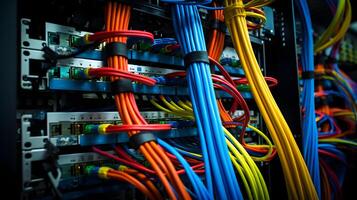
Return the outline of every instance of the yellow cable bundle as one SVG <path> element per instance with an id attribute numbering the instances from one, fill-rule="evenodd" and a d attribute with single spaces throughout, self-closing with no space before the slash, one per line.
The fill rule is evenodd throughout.
<path id="1" fill-rule="evenodd" d="M 248 195 L 248 199 L 270 199 L 266 184 L 264 179 L 259 169 L 255 163 L 252 158 L 246 151 L 244 148 L 229 131 L 225 128 L 223 128 L 226 136 L 226 142 L 230 151 L 230 156 L 233 164 L 236 168 L 240 175 L 242 179 Z M 249 192 L 252 190 L 251 195 Z M 247 175 L 241 175 L 241 173 Z M 246 181 L 243 179 L 246 178 Z"/>
<path id="2" fill-rule="evenodd" d="M 261 72 L 253 51 L 250 41 L 247 26 L 245 7 L 242 0 L 225 0 L 225 20 L 231 34 L 232 40 L 239 57 L 247 78 L 251 87 L 252 93 L 266 124 L 273 140 L 276 146 L 277 151 L 280 158 L 287 186 L 288 195 L 290 199 L 318 199 L 313 183 L 303 158 L 290 129 L 277 105 Z"/>
<path id="3" fill-rule="evenodd" d="M 226 142 L 230 151 L 230 157 L 232 162 L 239 174 L 241 178 L 247 194 L 249 200 L 258 199 L 269 199 L 269 195 L 267 187 L 264 179 L 259 169 L 255 163 L 252 156 L 249 155 L 244 148 L 236 139 L 226 128 L 222 127 L 225 133 L 226 138 Z M 192 106 L 189 102 L 185 102 L 179 101 L 179 104 L 183 104 L 185 108 L 178 107 L 176 103 L 172 101 L 168 101 L 162 96 L 160 96 L 160 100 L 168 107 L 165 108 L 157 103 L 155 100 L 151 99 L 151 103 L 158 108 L 164 111 L 182 116 L 182 110 L 187 111 L 185 117 L 191 119 L 193 118 Z M 261 131 L 254 127 L 250 125 L 247 126 L 251 128 L 264 138 L 267 141 L 268 145 L 256 145 L 259 146 L 267 146 L 270 148 L 268 153 L 262 157 L 254 157 L 258 160 L 264 160 L 269 158 L 272 154 L 273 146 L 271 142 L 268 137 L 264 135 Z M 202 157 L 202 155 L 195 154 L 190 152 L 189 153 L 196 156 Z"/>
<path id="4" fill-rule="evenodd" d="M 337 42 L 342 39 L 343 35 L 344 36 L 348 29 L 351 21 L 352 15 L 352 11 L 351 7 L 350 0 L 340 0 L 339 2 L 338 0 L 338 5 L 335 16 L 328 27 L 325 31 L 318 39 L 315 43 L 314 48 L 315 53 L 318 53 Z"/>

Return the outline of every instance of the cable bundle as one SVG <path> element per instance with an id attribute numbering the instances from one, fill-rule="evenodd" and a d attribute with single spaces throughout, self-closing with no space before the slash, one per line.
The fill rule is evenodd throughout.
<path id="1" fill-rule="evenodd" d="M 230 84 L 234 86 L 241 84 L 247 84 L 246 78 L 242 78 L 233 80 L 223 66 L 222 66 L 217 62 L 221 55 L 224 47 L 224 43 L 226 30 L 226 26 L 224 24 L 224 30 L 221 28 L 214 28 L 210 32 L 210 37 L 208 45 L 208 54 L 213 62 L 212 64 L 218 67 L 220 71 L 223 75 L 227 82 L 224 84 L 228 85 Z M 252 156 L 252 159 L 258 161 L 267 161 L 271 159 L 276 153 L 275 149 L 262 145 L 249 145 L 245 143 L 244 138 L 245 130 L 250 118 L 248 106 L 242 97 L 240 101 L 234 101 L 232 107 L 231 105 L 230 113 L 234 113 L 237 108 L 237 102 L 241 106 L 244 111 L 244 115 L 237 118 L 242 128 L 240 140 L 245 149 L 258 154 L 265 153 L 265 155 L 261 157 L 256 156 Z M 218 98 L 217 102 L 219 110 L 220 116 L 226 128 L 232 128 L 237 127 L 231 116 L 225 109 L 221 100 Z M 212 10 L 212 17 L 211 21 L 218 23 L 224 23 L 224 16 L 223 9 L 219 10 Z M 271 85 L 277 84 L 276 80 L 270 77 L 266 77 L 266 79 L 273 83 Z M 218 6 L 214 1 L 213 6 Z M 218 84 L 214 84 L 216 89 Z M 227 87 L 219 87 L 223 89 Z M 214 8 L 221 8 L 219 7 L 211 7 Z M 250 26 L 247 24 L 249 29 Z M 217 27 L 222 27 L 222 25 Z"/>
<path id="2" fill-rule="evenodd" d="M 268 86 L 265 81 L 254 54 L 250 41 L 245 16 L 246 18 L 245 6 L 242 0 L 225 0 L 225 20 L 231 34 L 232 40 L 240 59 L 247 78 L 249 82 L 255 100 L 267 126 L 273 140 L 276 145 L 277 151 L 281 161 L 287 187 L 289 198 L 294 199 L 317 199 L 318 197 L 307 167 L 289 127 L 286 122 L 271 93 Z M 253 5 L 256 7 L 262 6 L 258 4 Z M 265 1 L 263 1 L 261 5 L 265 5 Z"/>
<path id="3" fill-rule="evenodd" d="M 319 53 L 328 47 L 332 45 L 341 40 L 347 31 L 349 27 L 351 20 L 352 16 L 352 12 L 350 0 L 339 0 L 338 3 L 336 12 L 334 17 L 330 24 L 323 34 L 318 38 L 314 45 L 314 49 L 315 53 Z"/>
<path id="4" fill-rule="evenodd" d="M 154 141 L 149 141 L 140 145 L 138 149 L 145 157 L 157 174 L 167 192 L 170 199 L 177 199 L 177 194 L 179 199 L 191 199 L 190 195 L 187 192 L 183 183 L 178 175 L 174 166 L 161 147 Z M 136 104 L 133 92 L 124 92 L 115 95 L 115 101 L 121 118 L 124 125 L 146 125 L 147 123 L 140 113 Z M 106 7 L 106 32 L 125 31 L 128 29 L 131 9 L 129 5 L 109 1 Z M 113 67 L 115 70 L 128 71 L 128 61 L 125 56 L 115 55 L 113 56 L 108 56 L 107 61 L 108 65 Z M 125 37 L 113 37 L 107 40 L 107 43 L 118 42 L 126 44 L 127 38 Z M 132 131 L 128 133 L 130 138 L 131 137 L 136 134 L 141 134 L 136 131 Z M 118 78 L 112 77 L 112 82 Z M 101 36 L 106 34 L 103 33 Z"/>
<path id="5" fill-rule="evenodd" d="M 310 15 L 309 9 L 306 0 L 295 1 L 299 9 L 303 30 L 303 46 L 301 56 L 302 74 L 309 74 L 313 75 L 309 77 L 303 77 L 302 105 L 304 111 L 303 118 L 303 155 L 318 194 L 321 198 L 320 175 L 319 167 L 318 144 L 318 131 L 315 116 L 314 86 L 314 66 L 313 43 L 313 32 Z"/>
<path id="6" fill-rule="evenodd" d="M 214 60 L 219 61 L 221 55 L 223 51 L 225 38 L 225 31 L 222 30 L 218 28 L 211 28 L 214 30 L 211 30 L 210 35 L 208 46 L 208 55 Z M 224 23 L 224 17 L 223 10 L 214 10 L 212 13 L 212 17 L 211 21 L 218 23 L 216 24 Z M 229 114 L 226 112 L 220 112 L 220 117 L 221 115 L 222 120 L 229 117 Z M 220 110 L 225 110 L 223 106 L 222 102 L 220 99 L 216 101 Z M 235 108 L 237 107 L 233 103 L 231 111 Z M 213 6 L 217 5 L 214 1 Z M 231 127 L 233 126 L 229 126 L 227 127 Z"/>
<path id="7" fill-rule="evenodd" d="M 227 129 L 224 128 L 223 127 L 226 139 L 225 140 L 229 148 L 231 161 L 240 177 L 240 178 L 245 189 L 246 195 L 248 199 L 269 199 L 269 196 L 266 184 L 262 175 L 259 169 L 255 163 L 252 156 L 250 156 L 243 146 L 236 139 Z M 155 100 L 151 99 L 151 102 L 158 108 L 167 112 L 181 115 L 184 110 L 186 113 L 185 117 L 191 119 L 193 116 L 192 107 L 187 103 L 185 103 L 188 109 L 179 106 L 174 102 L 170 99 L 162 97 L 160 98 L 166 107 L 159 105 Z M 250 125 L 247 126 L 252 129 L 263 138 L 269 145 L 251 145 L 255 147 L 260 146 L 264 146 L 264 148 L 269 148 L 269 152 L 264 156 L 258 158 L 265 160 L 269 157 L 273 150 L 272 144 L 268 138 L 260 131 L 254 127 Z M 179 147 L 181 152 L 196 159 L 203 157 L 198 153 L 190 149 L 182 148 L 182 146 L 178 145 L 173 145 Z M 181 150 L 185 149 L 185 151 Z"/>
<path id="8" fill-rule="evenodd" d="M 221 55 L 224 48 L 225 35 L 225 31 L 222 30 L 218 28 L 219 27 L 220 23 L 224 24 L 224 19 L 223 10 L 216 10 L 212 11 L 212 16 L 211 23 L 218 23 L 218 27 L 212 27 L 211 28 L 208 46 L 207 51 L 209 56 L 215 60 L 219 61 Z M 214 1 L 213 6 L 217 6 L 217 2 L 216 4 Z"/>
<path id="9" fill-rule="evenodd" d="M 344 178 L 348 169 L 348 161 L 345 155 L 345 151 L 356 152 L 357 143 L 355 142 L 356 124 L 356 105 L 356 96 L 354 90 L 356 90 L 356 83 L 352 80 L 340 69 L 335 61 L 339 52 L 340 44 L 339 42 L 333 46 L 328 59 L 325 64 L 319 63 L 316 67 L 315 71 L 319 80 L 315 97 L 323 100 L 316 110 L 316 119 L 319 132 L 319 154 L 321 177 L 321 187 L 322 198 L 327 199 L 335 198 L 336 199 L 343 199 L 342 187 L 344 184 Z M 330 103 L 335 98 L 342 99 L 346 102 L 343 105 Z M 333 7 L 331 11 L 335 11 Z M 330 98 L 332 94 L 334 97 Z"/>
<path id="10" fill-rule="evenodd" d="M 210 70 L 208 63 L 200 62 L 194 62 L 187 66 L 187 78 L 189 87 L 189 91 L 193 107 L 198 131 L 205 165 L 205 171 L 207 186 L 212 197 L 214 192 L 219 199 L 242 199 L 242 195 L 234 172 L 232 164 L 229 159 L 229 155 L 227 146 L 222 128 L 214 93 Z M 190 5 L 176 5 L 172 7 L 174 28 L 182 51 L 184 55 L 197 51 L 206 51 L 205 42 L 200 17 L 196 6 Z"/>

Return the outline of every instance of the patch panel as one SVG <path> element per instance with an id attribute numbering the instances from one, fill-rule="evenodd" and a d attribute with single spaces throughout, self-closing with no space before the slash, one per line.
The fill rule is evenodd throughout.
<path id="1" fill-rule="evenodd" d="M 21 26 L 22 35 L 21 39 L 22 43 L 22 48 L 36 50 L 42 50 L 44 46 L 47 46 L 57 53 L 61 55 L 67 55 L 74 52 L 78 50 L 73 43 L 71 38 L 78 38 L 86 34 L 90 34 L 89 32 L 77 31 L 72 27 L 64 26 L 46 22 L 43 31 L 47 37 L 42 40 L 35 39 L 31 39 L 27 31 L 31 28 L 31 20 L 23 18 Z M 163 64 L 173 67 L 183 67 L 184 65 L 182 58 L 178 56 L 171 56 L 148 52 L 149 51 L 139 51 L 131 50 L 128 55 L 129 61 L 142 61 L 150 63 L 158 64 L 162 65 Z M 74 57 L 95 60 L 101 60 L 104 58 L 101 51 L 102 45 L 96 49 L 81 53 Z M 258 38 L 254 38 L 253 42 L 258 45 L 261 45 L 265 42 Z M 61 43 L 57 42 L 53 42 L 55 35 L 58 39 Z"/>
<path id="2" fill-rule="evenodd" d="M 39 87 L 40 90 L 45 90 L 49 84 L 48 82 L 53 78 L 67 79 L 71 79 L 75 78 L 71 72 L 84 68 L 92 67 L 93 68 L 98 68 L 103 66 L 103 62 L 98 60 L 94 60 L 79 58 L 74 58 L 64 59 L 58 60 L 56 66 L 47 66 L 44 57 L 44 52 L 28 49 L 22 49 L 21 70 L 21 85 L 23 89 L 32 89 L 32 84 L 31 80 L 40 80 Z M 164 75 L 167 73 L 177 72 L 178 70 L 167 69 L 161 68 L 130 64 L 129 67 L 129 71 L 140 74 L 151 76 L 160 75 Z M 41 77 L 40 75 L 42 70 L 43 72 Z M 46 73 L 47 69 L 50 72 Z"/>
<path id="3" fill-rule="evenodd" d="M 98 112 L 94 113 L 76 112 L 48 112 L 47 114 L 45 127 L 38 127 L 37 130 L 33 128 L 34 124 L 30 124 L 33 118 L 31 114 L 26 114 L 22 115 L 21 120 L 22 125 L 21 129 L 22 133 L 22 141 L 23 149 L 27 150 L 34 149 L 43 148 L 47 140 L 58 146 L 67 146 L 80 145 L 85 146 L 97 144 L 113 144 L 117 142 L 123 143 L 129 141 L 126 133 L 116 135 L 102 136 L 84 135 L 84 126 L 90 124 L 100 124 L 104 123 L 117 124 L 121 124 L 119 115 L 115 112 Z M 141 112 L 144 118 L 152 122 L 161 123 L 180 120 L 175 116 L 161 112 Z M 162 134 L 168 137 L 178 137 L 181 132 L 185 132 L 184 130 L 180 131 L 174 130 Z M 192 130 L 182 135 L 190 136 L 196 133 Z"/>
<path id="4" fill-rule="evenodd" d="M 113 182 L 105 183 L 105 181 L 99 180 L 97 178 L 88 176 L 85 172 L 85 167 L 91 165 L 99 165 L 104 163 L 109 164 L 113 164 L 113 161 L 111 161 L 106 158 L 95 153 L 72 153 L 68 154 L 58 155 L 57 163 L 59 167 L 58 175 L 56 176 L 56 180 L 58 180 L 59 189 L 65 191 L 77 189 L 83 187 L 87 187 L 91 186 L 102 187 L 104 182 L 105 185 L 109 184 L 113 184 Z M 30 192 L 41 186 L 41 183 L 47 179 L 45 171 L 41 161 L 45 161 L 49 155 L 45 149 L 35 149 L 37 150 L 25 151 L 23 153 L 22 172 L 23 176 L 22 185 L 24 190 Z M 41 173 L 32 174 L 36 171 Z M 108 151 L 110 153 L 114 152 Z"/>
<path id="5" fill-rule="evenodd" d="M 42 51 L 27 49 L 22 49 L 21 60 L 21 87 L 24 89 L 34 89 L 45 90 L 47 87 L 47 83 L 48 79 L 47 70 L 56 66 L 50 66 L 49 63 L 44 62 L 44 52 Z M 77 58 L 70 58 L 68 59 L 58 60 L 56 67 L 59 66 L 67 66 L 88 67 L 94 67 L 94 68 L 103 66 L 102 61 Z M 33 82 L 37 82 L 37 88 L 32 87 Z"/>
<path id="6" fill-rule="evenodd" d="M 43 33 L 45 37 L 41 40 L 31 38 L 30 34 L 31 24 L 31 20 L 24 18 L 21 21 L 21 47 L 36 50 L 41 50 L 44 46 L 48 46 L 56 52 L 62 54 L 71 54 L 78 49 L 74 47 L 73 43 L 75 39 L 89 33 L 90 32 L 78 31 L 74 29 L 76 28 L 71 27 L 58 25 L 50 23 L 43 24 L 44 28 L 43 29 Z"/>
<path id="7" fill-rule="evenodd" d="M 89 67 L 97 68 L 103 66 L 102 61 L 77 58 L 62 59 L 58 61 L 55 67 L 54 66 L 50 67 L 44 60 L 44 53 L 41 51 L 23 49 L 21 63 L 21 87 L 24 89 L 33 89 L 32 86 L 34 83 L 39 90 L 45 90 L 48 88 L 54 90 L 59 90 L 91 92 L 110 92 L 109 83 L 101 81 L 79 81 L 75 74 L 82 69 Z M 137 85 L 133 87 L 138 93 L 149 94 L 185 95 L 187 95 L 187 88 L 177 88 L 177 92 L 170 87 L 158 86 L 149 87 L 144 85 Z M 167 69 L 163 68 L 145 66 L 141 65 L 129 64 L 129 71 L 135 73 L 149 76 L 150 77 L 154 77 L 180 71 L 180 70 Z M 235 70 L 231 67 L 227 67 L 228 71 L 230 72 L 239 70 L 239 68 Z M 219 91 L 222 97 L 230 97 L 223 92 Z M 249 93 L 242 94 L 247 98 L 251 97 Z M 46 73 L 47 69 L 49 73 Z"/>
<path id="8" fill-rule="evenodd" d="M 83 112 L 48 112 L 46 119 L 46 126 L 42 128 L 38 128 L 39 133 L 35 134 L 31 123 L 32 115 L 23 115 L 21 119 L 22 125 L 22 144 L 24 150 L 39 149 L 43 148 L 47 140 L 57 146 L 85 146 L 105 144 L 125 143 L 129 141 L 128 137 L 126 133 L 121 133 L 106 135 L 102 135 L 87 133 L 86 134 L 85 127 L 89 125 L 104 124 L 122 124 L 118 113 L 114 112 L 97 112 L 93 113 Z M 193 124 L 174 115 L 161 112 L 142 112 L 143 117 L 151 123 L 170 123 L 174 126 L 173 130 L 154 133 L 158 136 L 165 138 L 170 138 L 194 136 L 198 134 Z M 251 118 L 250 123 L 254 126 L 259 126 L 260 118 L 258 114 L 253 111 L 250 112 Z M 241 116 L 244 112 L 239 110 L 234 113 L 235 117 Z M 247 131 L 251 131 L 248 127 Z"/>
<path id="9" fill-rule="evenodd" d="M 49 70 L 49 79 L 57 78 L 60 79 L 79 80 L 83 80 L 83 77 L 81 77 L 77 74 L 84 72 L 83 71 L 85 68 L 92 67 L 96 68 L 98 66 L 94 66 L 91 64 L 86 67 L 78 67 L 78 65 L 71 64 L 73 65 L 69 66 L 64 66 L 60 65 L 57 67 L 53 68 Z M 167 73 L 179 72 L 183 70 L 162 69 L 164 68 L 151 67 L 140 65 L 129 64 L 128 67 L 129 72 L 131 72 L 142 75 L 145 75 L 149 77 L 154 77 L 166 75 Z M 83 63 L 79 65 L 80 66 L 84 65 L 83 64 Z"/>
<path id="10" fill-rule="evenodd" d="M 49 82 L 49 87 L 51 90 L 68 91 L 94 92 L 99 92 L 110 93 L 111 91 L 109 82 L 99 81 L 100 82 L 86 81 L 67 80 L 55 79 L 51 79 Z M 188 96 L 188 91 L 187 87 L 173 86 L 158 85 L 154 86 L 149 86 L 138 84 L 133 84 L 133 89 L 136 93 L 141 94 L 146 94 L 157 95 L 161 94 L 165 95 L 182 96 Z M 251 93 L 249 92 L 249 88 L 243 88 L 241 93 L 244 98 L 251 99 L 252 97 Z M 221 98 L 231 98 L 231 96 L 223 91 L 217 91 L 217 96 Z"/>
<path id="11" fill-rule="evenodd" d="M 89 67 L 98 68 L 103 66 L 103 62 L 98 60 L 93 60 L 78 58 L 60 59 L 55 66 L 48 66 L 48 63 L 44 62 L 44 52 L 28 49 L 22 49 L 21 70 L 21 87 L 24 89 L 34 89 L 32 86 L 34 83 L 39 90 L 47 90 L 45 89 L 68 91 L 97 92 L 110 92 L 109 83 L 104 81 L 85 81 L 77 80 L 76 73 L 81 70 Z M 134 83 L 134 91 L 143 94 L 160 94 L 173 95 L 188 96 L 188 89 L 184 87 L 159 86 L 161 85 L 151 87 Z M 128 69 L 131 72 L 152 77 L 163 75 L 169 73 L 178 72 L 182 70 L 169 69 L 132 64 L 129 64 Z M 231 74 L 239 74 L 240 68 L 226 67 Z M 219 96 L 223 98 L 230 98 L 230 96 L 222 91 L 218 91 Z M 242 95 L 246 98 L 251 98 L 251 94 L 247 92 L 242 92 Z M 238 73 L 234 73 L 235 70 Z"/>

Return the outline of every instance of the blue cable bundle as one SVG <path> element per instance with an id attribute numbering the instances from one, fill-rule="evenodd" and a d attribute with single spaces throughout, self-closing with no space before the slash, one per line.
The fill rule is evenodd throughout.
<path id="1" fill-rule="evenodd" d="M 209 63 L 201 62 L 192 62 L 187 69 L 187 79 L 189 87 L 189 91 L 193 106 L 195 118 L 199 135 L 202 152 L 205 165 L 205 173 L 207 186 L 210 196 L 216 195 L 217 199 L 243 199 L 235 173 L 232 164 L 230 160 L 228 148 L 226 144 L 221 122 L 219 114 L 212 82 Z M 196 51 L 206 51 L 205 39 L 199 14 L 196 5 L 172 5 L 173 21 L 175 32 L 184 55 Z"/>
<path id="2" fill-rule="evenodd" d="M 321 199 L 320 174 L 319 167 L 318 144 L 318 132 L 317 125 L 315 119 L 315 113 L 314 90 L 314 81 L 313 77 L 303 80 L 302 103 L 305 110 L 303 121 L 303 155 L 313 181 L 317 192 Z M 303 46 L 301 56 L 301 63 L 303 68 L 303 72 L 314 72 L 314 60 L 313 37 L 313 32 L 309 10 L 306 0 L 300 0 L 296 2 L 299 9 L 300 14 L 303 28 Z"/>

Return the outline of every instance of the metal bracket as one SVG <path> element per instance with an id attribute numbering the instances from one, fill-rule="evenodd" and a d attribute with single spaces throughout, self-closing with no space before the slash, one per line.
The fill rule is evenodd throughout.
<path id="1" fill-rule="evenodd" d="M 22 148 L 23 150 L 40 149 L 44 148 L 45 143 L 49 138 L 49 137 L 46 132 L 41 132 L 41 134 L 36 134 L 42 136 L 31 136 L 31 132 L 29 130 L 30 126 L 31 128 L 31 124 L 30 120 L 32 119 L 32 115 L 30 114 L 26 114 L 21 117 L 21 130 L 22 144 Z"/>
<path id="2" fill-rule="evenodd" d="M 23 151 L 22 154 L 22 185 L 23 191 L 30 191 L 32 188 L 32 183 L 39 182 L 43 181 L 43 178 L 40 178 L 36 179 L 32 178 L 32 162 L 35 161 L 45 160 L 46 159 L 47 151 L 44 149 L 33 149 L 35 150 L 27 151 Z"/>

